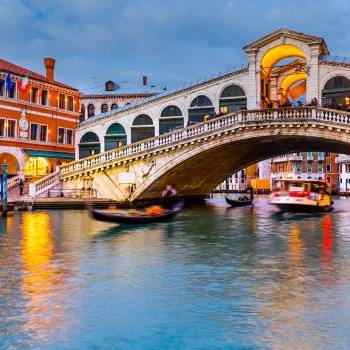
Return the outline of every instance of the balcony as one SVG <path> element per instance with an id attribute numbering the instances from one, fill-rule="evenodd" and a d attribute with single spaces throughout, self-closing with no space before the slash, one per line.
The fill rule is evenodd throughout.
<path id="1" fill-rule="evenodd" d="M 350 155 L 341 154 L 337 157 L 336 157 L 335 161 L 337 162 L 335 163 L 346 163 L 350 162 Z"/>

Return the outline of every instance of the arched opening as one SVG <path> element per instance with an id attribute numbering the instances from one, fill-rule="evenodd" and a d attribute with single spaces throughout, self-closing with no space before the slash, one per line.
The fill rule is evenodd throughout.
<path id="1" fill-rule="evenodd" d="M 19 170 L 19 163 L 16 157 L 13 155 L 9 153 L 0 153 L 0 174 L 2 174 L 2 164 L 5 163 L 7 164 L 7 173 L 9 177 L 16 176 Z"/>
<path id="2" fill-rule="evenodd" d="M 343 76 L 335 76 L 328 80 L 324 87 L 322 91 L 322 104 L 324 107 L 336 109 L 349 110 L 350 108 L 350 80 Z"/>
<path id="3" fill-rule="evenodd" d="M 260 65 L 260 88 L 261 108 L 284 107 L 290 106 L 293 101 L 287 93 L 288 89 L 296 82 L 302 80 L 307 80 L 306 59 L 306 54 L 298 47 L 293 45 L 285 44 L 274 47 L 267 51 L 261 60 Z M 305 97 L 306 89 L 300 93 Z M 299 86 L 303 88 L 307 84 Z"/>
<path id="4" fill-rule="evenodd" d="M 136 142 L 149 138 L 154 137 L 155 133 L 152 118 L 147 115 L 143 114 L 138 116 L 134 119 L 133 124 L 131 128 L 131 142 Z"/>
<path id="5" fill-rule="evenodd" d="M 108 111 L 108 104 L 105 103 L 101 105 L 101 113 L 104 113 Z"/>
<path id="6" fill-rule="evenodd" d="M 88 118 L 93 117 L 95 114 L 95 106 L 93 104 L 89 104 L 87 109 L 88 113 Z"/>
<path id="7" fill-rule="evenodd" d="M 100 153 L 100 141 L 97 135 L 93 132 L 88 132 L 83 135 L 78 146 L 79 146 L 79 159 L 80 159 L 94 155 Z"/>
<path id="8" fill-rule="evenodd" d="M 179 107 L 172 105 L 171 105 L 164 108 L 161 114 L 159 122 L 159 133 L 162 134 L 173 130 L 179 128 L 183 128 L 184 126 L 184 122 L 183 118 L 182 113 Z"/>
<path id="9" fill-rule="evenodd" d="M 49 172 L 50 166 L 49 168 L 49 163 L 47 159 L 43 157 L 30 157 L 26 160 L 24 172 L 26 177 L 31 177 L 44 176 Z"/>
<path id="10" fill-rule="evenodd" d="M 114 102 L 111 106 L 111 110 L 113 110 L 118 109 L 118 105 L 115 103 Z"/>
<path id="11" fill-rule="evenodd" d="M 204 121 L 206 116 L 210 116 L 214 115 L 215 112 L 214 107 L 211 101 L 207 96 L 203 95 L 200 95 L 193 99 L 190 105 L 190 107 L 188 111 L 189 119 L 189 123 L 195 123 L 202 122 Z"/>
<path id="12" fill-rule="evenodd" d="M 121 124 L 117 123 L 114 123 L 108 127 L 105 137 L 105 151 L 106 151 L 120 147 L 126 145 L 127 141 L 127 138 L 126 133 L 124 128 Z"/>
<path id="13" fill-rule="evenodd" d="M 219 101 L 220 113 L 226 113 L 233 112 L 239 110 L 246 109 L 247 104 L 247 100 L 244 91 L 240 86 L 234 84 L 226 87 L 222 92 Z"/>
<path id="14" fill-rule="evenodd" d="M 85 105 L 82 104 L 81 106 L 80 121 L 84 121 L 85 119 Z"/>

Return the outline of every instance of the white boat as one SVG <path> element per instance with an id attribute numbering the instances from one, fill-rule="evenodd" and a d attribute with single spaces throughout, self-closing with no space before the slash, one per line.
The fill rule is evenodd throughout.
<path id="1" fill-rule="evenodd" d="M 329 185 L 326 181 L 316 180 L 277 180 L 274 186 L 275 188 L 270 197 L 270 204 L 277 206 L 281 211 L 306 212 L 327 212 L 333 210 L 333 203 Z"/>

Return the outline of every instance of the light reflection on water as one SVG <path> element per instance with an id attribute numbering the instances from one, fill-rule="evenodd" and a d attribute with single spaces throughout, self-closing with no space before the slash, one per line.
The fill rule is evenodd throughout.
<path id="1" fill-rule="evenodd" d="M 173 222 L 148 226 L 120 228 L 114 225 L 91 220 L 84 211 L 51 211 L 20 213 L 0 221 L 0 349 L 29 349 L 234 349 L 345 349 L 350 348 L 350 238 L 349 223 L 350 201 L 339 200 L 333 213 L 322 215 L 278 215 L 266 202 L 265 198 L 257 199 L 255 208 L 227 208 L 222 199 L 210 200 L 207 205 L 187 209 Z"/>

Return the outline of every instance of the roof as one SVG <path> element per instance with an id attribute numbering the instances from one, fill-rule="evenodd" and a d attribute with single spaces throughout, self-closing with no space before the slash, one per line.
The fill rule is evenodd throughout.
<path id="1" fill-rule="evenodd" d="M 129 95 L 147 95 L 147 96 L 151 95 L 158 94 L 164 91 L 164 89 L 161 89 L 153 85 L 146 85 L 138 84 L 126 82 L 115 82 L 116 89 L 112 91 L 105 91 L 105 83 L 96 86 L 82 91 L 82 98 L 86 97 L 85 98 L 93 96 L 108 96 Z"/>
<path id="2" fill-rule="evenodd" d="M 28 76 L 28 78 L 55 85 L 65 88 L 78 91 L 78 89 L 59 82 L 58 81 L 50 82 L 49 82 L 45 76 L 38 73 L 32 71 L 28 69 L 12 63 L 2 59 L 0 59 L 0 71 L 3 71 L 11 73 L 16 75 L 23 76 Z"/>
<path id="3" fill-rule="evenodd" d="M 321 37 L 311 35 L 299 32 L 294 31 L 286 28 L 281 28 L 247 45 L 243 49 L 246 51 L 254 50 L 266 44 L 267 43 L 272 41 L 279 37 L 283 36 L 292 38 L 303 41 L 309 44 L 319 44 L 321 47 L 321 54 L 329 54 L 327 46 L 323 38 Z"/>

